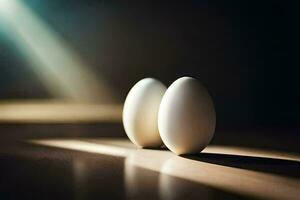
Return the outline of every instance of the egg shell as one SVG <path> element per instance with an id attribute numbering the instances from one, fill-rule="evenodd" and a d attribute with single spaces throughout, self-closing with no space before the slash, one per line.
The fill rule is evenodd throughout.
<path id="1" fill-rule="evenodd" d="M 160 135 L 165 145 L 173 152 L 179 155 L 184 154 L 197 153 L 203 150 L 210 142 L 214 134 L 216 123 L 216 115 L 214 105 L 211 97 L 203 85 L 196 79 L 189 77 L 182 77 L 172 83 L 165 93 L 161 102 L 158 119 L 158 124 Z"/>
<path id="2" fill-rule="evenodd" d="M 133 87 L 129 92 L 126 98 L 123 109 L 123 125 L 126 133 L 130 140 L 139 147 L 150 148 L 156 147 L 160 147 L 163 143 L 160 137 L 158 129 L 158 115 L 159 107 L 162 98 L 167 88 L 159 81 L 155 79 L 151 78 L 145 78 L 136 83 Z"/>

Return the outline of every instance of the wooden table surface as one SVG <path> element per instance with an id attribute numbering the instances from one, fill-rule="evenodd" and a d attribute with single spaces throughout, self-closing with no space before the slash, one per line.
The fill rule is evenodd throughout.
<path id="1" fill-rule="evenodd" d="M 217 131 L 211 145 L 202 152 L 197 154 L 181 157 L 175 155 L 166 149 L 138 149 L 127 139 L 121 123 L 122 105 L 89 105 L 57 101 L 42 101 L 14 102 L 0 102 L 0 131 L 1 135 L 0 148 L 0 199 L 131 199 L 256 199 L 300 199 L 300 163 L 298 134 L 290 134 L 295 137 L 285 137 L 285 131 L 267 132 L 230 132 L 222 133 Z"/>
<path id="2" fill-rule="evenodd" d="M 300 170 L 299 166 L 300 156 L 296 154 L 241 147 L 223 146 L 210 146 L 198 154 L 181 157 L 175 155 L 166 149 L 137 149 L 128 139 L 116 138 L 85 138 L 52 139 L 39 139 L 8 142 L 2 142 L 1 146 L 0 159 L 1 176 L 0 181 L 0 199 L 7 199 L 300 199 Z"/>

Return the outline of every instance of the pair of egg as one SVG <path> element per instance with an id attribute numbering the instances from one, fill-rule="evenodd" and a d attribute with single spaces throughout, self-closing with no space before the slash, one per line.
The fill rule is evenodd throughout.
<path id="1" fill-rule="evenodd" d="M 183 77 L 178 79 L 167 88 L 164 84 L 157 80 L 152 78 L 146 78 L 141 80 L 135 84 L 128 94 L 125 101 L 123 111 L 123 123 L 125 131 L 130 140 L 137 146 L 145 148 L 155 148 L 160 147 L 164 144 L 169 149 L 173 152 L 179 155 L 193 153 L 197 153 L 203 150 L 210 142 L 214 134 L 216 122 L 216 117 L 214 105 L 211 97 L 205 87 L 196 79 L 189 77 Z"/>

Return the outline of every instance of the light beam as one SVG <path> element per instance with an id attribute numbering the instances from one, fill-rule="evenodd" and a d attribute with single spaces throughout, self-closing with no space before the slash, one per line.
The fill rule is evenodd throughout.
<path id="1" fill-rule="evenodd" d="M 95 76 L 88 68 L 87 64 L 83 62 L 81 58 L 77 55 L 75 51 L 69 47 L 67 43 L 45 23 L 38 17 L 25 5 L 23 1 L 17 0 L 0 0 L 0 20 L 4 24 L 8 26 L 8 34 L 12 39 L 20 50 L 34 71 L 52 94 L 57 97 L 61 97 L 78 101 L 88 101 L 110 102 L 114 100 L 114 96 L 103 77 Z"/>

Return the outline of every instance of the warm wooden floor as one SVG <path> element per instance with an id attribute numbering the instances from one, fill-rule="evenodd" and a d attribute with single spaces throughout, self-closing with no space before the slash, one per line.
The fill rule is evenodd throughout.
<path id="1" fill-rule="evenodd" d="M 126 139 L 96 138 L 98 139 L 88 138 L 72 139 L 51 139 L 29 140 L 16 143 L 5 142 L 2 146 L 0 157 L 1 179 L 1 188 L 0 197 L 6 199 L 238 199 L 242 198 L 277 199 L 297 199 L 300 195 L 300 177 L 299 166 L 300 156 L 296 154 L 247 148 L 216 146 L 210 146 L 203 152 L 196 155 L 181 157 L 175 155 L 165 149 L 138 149 Z"/>

